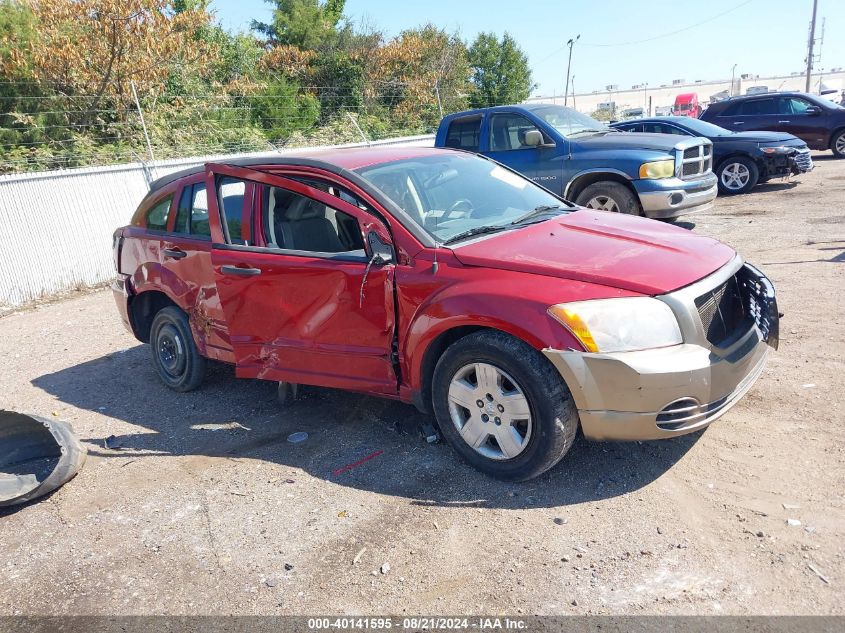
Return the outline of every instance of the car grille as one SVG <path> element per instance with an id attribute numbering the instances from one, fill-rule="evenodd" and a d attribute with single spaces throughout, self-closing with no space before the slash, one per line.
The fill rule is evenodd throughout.
<path id="1" fill-rule="evenodd" d="M 702 144 L 684 149 L 680 154 L 681 168 L 680 174 L 683 179 L 693 178 L 704 174 L 708 172 L 712 169 L 712 144 L 708 143 L 702 143 Z"/>
<path id="2" fill-rule="evenodd" d="M 731 337 L 743 321 L 745 317 L 745 309 L 740 284 L 736 276 L 732 276 L 726 282 L 714 289 L 700 296 L 694 301 L 707 339 L 712 344 L 718 346 Z"/>
<path id="3" fill-rule="evenodd" d="M 794 156 L 794 162 L 797 168 L 803 172 L 810 171 L 813 167 L 813 163 L 809 149 L 800 149 L 802 150 L 797 150 Z"/>

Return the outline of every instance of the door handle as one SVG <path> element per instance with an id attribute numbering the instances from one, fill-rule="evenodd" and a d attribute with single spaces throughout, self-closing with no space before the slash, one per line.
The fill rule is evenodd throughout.
<path id="1" fill-rule="evenodd" d="M 223 274 L 239 276 L 253 276 L 260 275 L 262 271 L 258 268 L 252 268 L 227 265 L 221 266 L 221 271 Z"/>
<path id="2" fill-rule="evenodd" d="M 736 121 L 738 122 L 733 122 L 733 125 L 741 125 L 744 123 L 740 121 Z"/>
<path id="3" fill-rule="evenodd" d="M 781 120 L 777 122 L 780 124 L 787 124 L 791 122 L 790 120 Z"/>
<path id="4" fill-rule="evenodd" d="M 166 248 L 162 250 L 166 257 L 174 259 L 181 259 L 187 256 L 187 253 L 182 250 L 178 248 Z"/>

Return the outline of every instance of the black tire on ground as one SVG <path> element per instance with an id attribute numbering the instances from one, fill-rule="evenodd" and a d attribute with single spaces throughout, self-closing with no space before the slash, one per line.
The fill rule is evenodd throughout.
<path id="1" fill-rule="evenodd" d="M 611 181 L 602 181 L 587 186 L 577 197 L 576 204 L 598 210 L 615 211 L 626 214 L 637 215 L 641 214 L 639 202 L 635 194 L 623 184 Z"/>
<path id="2" fill-rule="evenodd" d="M 186 392 L 197 388 L 203 381 L 206 369 L 206 360 L 198 353 L 189 325 L 187 315 L 177 307 L 169 306 L 159 311 L 153 320 L 150 336 L 150 341 L 153 363 L 159 377 L 165 385 L 178 392 Z"/>
<path id="3" fill-rule="evenodd" d="M 463 458 L 477 469 L 495 478 L 511 481 L 524 481 L 542 474 L 560 461 L 572 446 L 579 424 L 577 410 L 569 390 L 557 371 L 543 355 L 523 342 L 501 332 L 487 330 L 468 335 L 450 346 L 439 360 L 433 375 L 433 407 L 442 435 Z M 506 374 L 513 382 L 505 379 L 501 384 L 504 389 L 493 397 L 501 399 L 501 403 L 510 407 L 507 392 L 514 394 L 513 385 L 524 394 L 530 413 L 530 432 L 520 436 L 525 445 L 515 457 L 495 459 L 482 454 L 463 439 L 457 423 L 453 420 L 449 394 L 453 379 L 468 367 L 476 363 L 490 365 Z M 483 427 L 485 433 L 495 433 L 506 427 L 510 431 L 525 422 L 507 423 L 506 419 L 495 429 L 494 422 L 497 400 L 490 400 L 492 405 L 487 426 Z M 492 434 L 486 441 L 483 450 L 496 450 L 498 444 Z M 470 409 L 456 409 L 460 418 L 472 414 Z M 479 402 L 487 403 L 483 390 L 479 392 Z M 474 412 L 480 419 L 484 417 L 479 411 Z"/>
<path id="4" fill-rule="evenodd" d="M 835 131 L 831 139 L 831 145 L 830 147 L 835 157 L 840 158 L 845 158 L 845 129 Z"/>
<path id="5" fill-rule="evenodd" d="M 756 164 L 752 159 L 742 156 L 736 156 L 727 159 L 720 164 L 715 171 L 718 179 L 718 186 L 719 192 L 725 195 L 734 195 L 747 193 L 758 183 L 759 177 L 759 170 Z M 734 170 L 742 171 L 747 169 L 747 181 L 743 184 L 734 180 L 735 184 L 731 184 L 731 178 L 730 174 Z"/>

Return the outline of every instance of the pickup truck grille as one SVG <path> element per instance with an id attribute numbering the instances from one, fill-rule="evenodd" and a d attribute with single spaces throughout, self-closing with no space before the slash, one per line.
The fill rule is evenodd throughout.
<path id="1" fill-rule="evenodd" d="M 683 179 L 691 179 L 707 173 L 712 170 L 712 144 L 708 142 L 678 151 L 678 155 L 676 161 L 680 161 L 680 177 Z"/>

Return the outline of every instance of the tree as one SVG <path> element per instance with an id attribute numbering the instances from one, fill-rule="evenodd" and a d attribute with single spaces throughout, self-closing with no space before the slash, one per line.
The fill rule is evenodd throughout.
<path id="1" fill-rule="evenodd" d="M 315 50 L 322 47 L 336 35 L 338 24 L 342 17 L 345 0 L 326 0 L 322 3 L 318 0 L 265 0 L 275 5 L 272 23 L 264 23 L 252 20 L 252 28 L 266 37 L 269 45 L 273 47 L 280 45 L 292 45 L 304 50 Z"/>
<path id="2" fill-rule="evenodd" d="M 201 62 L 213 52 L 194 37 L 197 31 L 209 23 L 212 17 L 206 11 L 191 8 L 175 13 L 171 0 L 20 0 L 36 17 L 38 37 L 29 40 L 15 50 L 3 69 L 5 73 L 13 74 L 25 66 L 34 80 L 49 85 L 57 92 L 68 96 L 68 109 L 82 112 L 81 125 L 90 125 L 104 103 L 111 99 L 121 103 L 125 102 L 130 91 L 130 82 L 135 81 L 141 90 L 163 85 L 174 62 L 190 63 Z"/>
<path id="3" fill-rule="evenodd" d="M 320 104 L 314 96 L 300 91 L 299 86 L 294 82 L 279 78 L 270 83 L 260 94 L 250 98 L 250 113 L 253 121 L 263 128 L 268 138 L 276 141 L 286 139 L 295 131 L 309 130 L 315 126 L 320 114 Z"/>
<path id="4" fill-rule="evenodd" d="M 494 33 L 480 33 L 469 49 L 469 62 L 472 68 L 472 80 L 475 89 L 470 98 L 471 106 L 481 107 L 514 103 L 518 103 L 526 99 L 534 88 L 527 57 L 512 37 L 506 32 L 500 42 Z"/>

